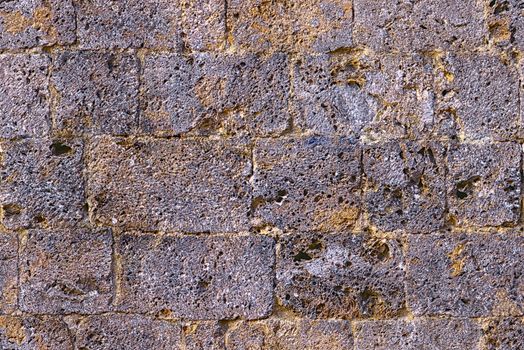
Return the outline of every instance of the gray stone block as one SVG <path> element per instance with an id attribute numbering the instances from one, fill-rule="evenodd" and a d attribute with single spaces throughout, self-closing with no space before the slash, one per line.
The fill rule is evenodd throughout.
<path id="1" fill-rule="evenodd" d="M 252 208 L 255 226 L 274 225 L 282 229 L 333 231 L 341 231 L 352 228 L 360 214 L 360 194 L 361 168 L 360 164 L 361 148 L 348 138 L 307 137 L 303 138 L 268 139 L 256 141 L 254 155 L 255 166 L 253 178 L 254 194 Z"/>
<path id="2" fill-rule="evenodd" d="M 399 50 L 404 51 L 428 51 L 438 49 L 451 50 L 472 49 L 483 45 L 487 32 L 483 22 L 484 18 L 483 5 L 481 1 L 427 0 L 414 2 L 410 1 L 400 1 L 388 3 L 386 7 L 382 0 L 354 0 L 354 20 L 353 35 L 355 44 L 367 46 L 377 51 Z"/>
<path id="3" fill-rule="evenodd" d="M 480 326 L 471 320 L 465 319 L 417 319 L 409 321 L 399 320 L 377 321 L 369 321 L 357 322 L 355 325 L 355 350 L 418 350 L 422 349 L 455 350 L 467 349 L 470 350 L 480 350 L 478 343 L 481 335 Z"/>
<path id="4" fill-rule="evenodd" d="M 27 350 L 40 349 L 73 350 L 73 345 L 68 330 L 67 326 L 60 318 L 45 316 L 38 317 L 28 316 L 7 316 L 0 316 L 0 348 L 8 350 Z"/>
<path id="5" fill-rule="evenodd" d="M 522 20 L 524 17 L 524 7 L 521 1 L 517 0 L 495 0 L 487 2 L 486 11 L 486 20 L 489 31 L 489 39 L 494 45 L 505 48 L 513 48 L 522 51 L 524 48 L 524 21 Z"/>
<path id="6" fill-rule="evenodd" d="M 524 319 L 520 318 L 505 318 L 503 319 L 488 319 L 483 322 L 483 336 L 481 344 L 483 350 L 499 350 L 524 349 Z"/>
<path id="7" fill-rule="evenodd" d="M 63 45 L 73 43 L 76 37 L 75 32 L 75 11 L 71 0 L 20 0 L 16 1 L 2 1 L 0 4 L 0 49 L 32 48 L 42 46 Z"/>
<path id="8" fill-rule="evenodd" d="M 445 161 L 446 149 L 443 144 L 436 142 L 392 142 L 365 147 L 363 156 L 364 172 L 367 180 L 364 195 L 369 221 L 382 231 L 404 230 L 411 232 L 431 232 L 443 226 L 444 222 L 445 202 Z"/>
<path id="9" fill-rule="evenodd" d="M 279 303 L 302 316 L 310 318 L 376 318 L 391 317 L 401 313 L 405 305 L 402 243 L 394 239 L 383 239 L 368 236 L 364 234 L 354 235 L 349 234 L 323 235 L 312 233 L 302 233 L 282 237 L 279 241 L 276 272 L 277 280 L 277 296 Z"/>
<path id="10" fill-rule="evenodd" d="M 135 56 L 126 54 L 100 53 L 81 51 L 79 52 L 65 52 L 58 54 L 54 61 L 51 82 L 54 93 L 54 127 L 59 133 L 78 135 L 89 133 L 99 134 L 99 133 L 120 135 L 132 133 L 138 126 L 138 111 L 139 61 Z"/>
<path id="11" fill-rule="evenodd" d="M 273 302 L 273 284 L 274 244 L 272 238 L 261 236 L 211 237 L 186 236 L 182 237 L 160 237 L 153 235 L 142 235 L 124 234 L 118 242 L 118 252 L 122 266 L 122 279 L 120 287 L 119 309 L 134 312 L 164 312 L 175 318 L 197 320 L 246 318 L 251 319 L 266 317 L 271 313 Z"/>
<path id="12" fill-rule="evenodd" d="M 48 80 L 49 60 L 47 56 L 38 54 L 31 55 L 19 54 L 1 54 L 0 60 L 0 138 L 35 137 L 45 136 L 49 130 L 50 119 L 49 114 L 49 101 Z"/>
<path id="13" fill-rule="evenodd" d="M 2 232 L 0 236 L 0 313 L 11 313 L 17 308 L 18 288 L 18 242 L 17 235 L 13 233 L 8 233 Z"/>
<path id="14" fill-rule="evenodd" d="M 507 143 L 485 144 L 467 144 L 453 145 L 450 149 L 448 156 L 448 167 L 447 188 L 450 219 L 452 223 L 462 226 L 467 225 L 484 226 L 514 225 L 519 221 L 520 211 L 520 199 L 521 191 L 520 186 L 521 148 L 518 143 Z"/>
<path id="15" fill-rule="evenodd" d="M 236 140 L 192 139 L 129 139 L 104 137 L 93 138 L 88 150 L 88 189 L 91 218 L 94 222 L 104 225 L 142 229 L 148 231 L 158 230 L 184 232 L 236 232 L 249 229 L 248 216 L 250 200 L 249 177 L 251 173 L 250 155 L 243 142 Z"/>
<path id="16" fill-rule="evenodd" d="M 140 123 L 142 131 L 161 135 L 175 135 L 190 132 L 196 134 L 250 134 L 264 136 L 281 133 L 289 127 L 289 116 L 287 109 L 290 88 L 287 56 L 280 53 L 263 59 L 253 55 L 231 56 L 214 56 L 205 54 L 189 57 L 172 54 L 153 54 L 145 58 L 143 92 L 141 96 L 141 116 Z"/>
<path id="17" fill-rule="evenodd" d="M 83 143 L 79 140 L 24 139 L 17 141 L 0 143 L 1 160 L 0 165 L 0 203 L 3 212 L 2 219 L 3 225 L 10 229 L 15 229 L 35 227 L 62 227 L 75 225 L 84 217 L 85 211 L 84 185 L 82 174 Z"/>
<path id="18" fill-rule="evenodd" d="M 409 306 L 415 315 L 448 315 L 460 317 L 476 317 L 522 315 L 524 297 L 521 292 L 524 285 L 523 271 L 524 249 L 524 239 L 521 235 L 512 233 L 489 234 L 457 234 L 449 236 L 445 234 L 423 235 L 410 236 L 406 258 L 407 270 L 406 282 Z"/>
<path id="19" fill-rule="evenodd" d="M 47 313 L 57 314 L 64 313 L 88 313 L 108 311 L 113 297 L 112 258 L 112 237 L 109 231 L 93 231 L 81 229 L 72 230 L 29 230 L 21 242 L 20 263 L 21 267 L 20 276 L 20 306 L 23 311 L 42 314 Z"/>
<path id="20" fill-rule="evenodd" d="M 224 47 L 226 38 L 226 7 L 225 0 L 179 0 L 180 5 L 183 9 L 183 15 L 181 21 L 181 37 L 184 47 L 193 51 L 216 51 L 220 50 Z"/>

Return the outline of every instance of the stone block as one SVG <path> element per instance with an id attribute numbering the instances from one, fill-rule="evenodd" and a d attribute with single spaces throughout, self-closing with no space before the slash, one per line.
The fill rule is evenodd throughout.
<path id="1" fill-rule="evenodd" d="M 9 233 L 1 232 L 0 237 L 0 313 L 9 313 L 14 311 L 17 307 L 18 289 L 18 242 L 17 235 L 13 233 Z"/>
<path id="2" fill-rule="evenodd" d="M 15 350 L 45 349 L 62 350 L 73 350 L 73 345 L 68 330 L 67 326 L 60 318 L 45 316 L 36 317 L 30 316 L 0 316 L 0 348 L 4 349 Z"/>
<path id="3" fill-rule="evenodd" d="M 502 319 L 489 319 L 484 321 L 482 327 L 483 325 L 482 349 L 487 350 L 520 349 L 524 348 L 524 319 L 520 318 L 504 318 Z"/>
<path id="4" fill-rule="evenodd" d="M 184 232 L 236 232 L 248 229 L 249 206 L 251 202 L 249 180 L 251 169 L 250 155 L 244 143 L 237 140 L 191 139 L 131 139 L 104 137 L 93 138 L 88 150 L 88 189 L 91 219 L 98 224 L 153 231 L 158 230 Z"/>
<path id="5" fill-rule="evenodd" d="M 83 229 L 73 230 L 29 230 L 21 242 L 20 263 L 20 306 L 23 311 L 42 314 L 81 313 L 90 313 L 108 311 L 113 297 L 112 255 L 112 236 L 108 230 L 94 231 Z"/>
<path id="6" fill-rule="evenodd" d="M 49 112 L 49 99 L 48 82 L 49 60 L 47 56 L 39 54 L 1 54 L 0 60 L 0 138 L 11 139 L 22 137 L 42 137 L 48 133 L 50 121 Z"/>
<path id="7" fill-rule="evenodd" d="M 79 140 L 24 139 L 17 141 L 0 143 L 0 202 L 3 214 L 1 219 L 4 226 L 10 229 L 17 229 L 35 227 L 62 227 L 75 225 L 84 217 L 85 211 L 84 184 L 82 176 L 83 166 L 83 143 Z"/>
<path id="8" fill-rule="evenodd" d="M 522 51 L 524 48 L 524 21 L 521 19 L 524 18 L 524 7 L 519 0 L 494 0 L 487 3 L 486 9 L 487 25 L 489 32 L 489 38 L 492 44 L 505 48 L 513 48 Z"/>
<path id="9" fill-rule="evenodd" d="M 54 92 L 54 106 L 53 127 L 60 133 L 79 135 L 90 132 L 96 134 L 100 133 L 121 135 L 130 133 L 137 129 L 138 121 L 139 60 L 134 56 L 126 54 L 100 53 L 81 51 L 79 52 L 65 52 L 58 54 L 54 60 L 51 81 Z"/>
<path id="10" fill-rule="evenodd" d="M 276 272 L 277 282 L 276 292 L 279 303 L 306 318 L 375 318 L 392 317 L 400 314 L 405 306 L 404 285 L 404 275 L 402 245 L 398 240 L 372 237 L 363 234 L 355 235 L 347 234 L 325 235 L 310 233 L 301 233 L 282 237 L 279 241 Z"/>
<path id="11" fill-rule="evenodd" d="M 154 235 L 142 235 L 124 234 L 118 244 L 118 252 L 122 267 L 122 279 L 120 289 L 119 309 L 134 312 L 164 312 L 172 317 L 192 320 L 233 319 L 237 317 L 252 319 L 266 317 L 271 313 L 273 302 L 273 284 L 274 244 L 272 238 L 261 236 L 214 237 L 182 236 L 159 237 Z"/>

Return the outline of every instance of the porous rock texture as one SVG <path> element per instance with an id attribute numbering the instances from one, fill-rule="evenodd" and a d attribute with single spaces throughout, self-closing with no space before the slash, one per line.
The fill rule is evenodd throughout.
<path id="1" fill-rule="evenodd" d="M 524 119 L 524 1 L 517 0 L 0 0 L 0 349 L 112 350 L 116 349 L 247 350 L 524 350 L 524 229 L 522 210 Z"/>

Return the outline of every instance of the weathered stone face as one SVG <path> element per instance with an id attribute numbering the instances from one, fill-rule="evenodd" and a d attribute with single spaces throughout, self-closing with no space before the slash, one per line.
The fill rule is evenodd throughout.
<path id="1" fill-rule="evenodd" d="M 5 55 L 1 54 L 0 59 L 0 138 L 11 139 L 19 137 L 39 137 L 44 136 L 48 133 L 50 121 L 49 110 L 49 97 L 47 76 L 49 68 L 49 60 L 47 56 L 38 54 L 29 54 Z"/>
<path id="2" fill-rule="evenodd" d="M 0 49 L 34 48 L 33 47 L 70 44 L 76 39 L 75 30 L 75 11 L 71 0 L 19 0 L 17 1 L 4 1 L 0 3 Z"/>
<path id="3" fill-rule="evenodd" d="M 359 45 L 365 45 L 377 51 L 388 51 L 392 50 L 411 51 L 417 50 L 426 51 L 439 49 L 466 50 L 475 48 L 482 45 L 487 34 L 483 21 L 483 5 L 481 1 L 453 1 L 427 0 L 415 2 L 407 1 L 396 1 L 385 6 L 381 0 L 354 0 L 354 20 L 353 35 L 355 43 Z"/>
<path id="4" fill-rule="evenodd" d="M 520 199 L 521 191 L 520 186 L 521 148 L 517 143 L 508 142 L 493 144 L 465 144 L 453 145 L 450 149 L 448 157 L 448 164 L 449 172 L 447 182 L 448 203 L 451 221 L 457 225 L 491 226 L 506 225 L 516 225 L 520 215 Z"/>
<path id="5" fill-rule="evenodd" d="M 261 318 L 270 315 L 273 303 L 273 268 L 274 264 L 273 239 L 264 236 L 208 237 L 187 236 L 183 237 L 158 237 L 154 235 L 136 235 L 124 234 L 118 242 L 118 251 L 122 266 L 122 284 L 120 288 L 119 309 L 135 312 L 166 312 L 175 318 L 192 319 L 232 319 L 239 317 L 250 319 Z"/>
<path id="6" fill-rule="evenodd" d="M 311 318 L 338 318 L 389 317 L 399 314 L 404 307 L 404 281 L 402 245 L 399 241 L 392 239 L 381 239 L 363 235 L 353 235 L 340 233 L 323 235 L 311 233 L 283 236 L 279 241 L 276 272 L 277 280 L 276 292 L 279 303 L 290 308 L 301 316 Z"/>
<path id="7" fill-rule="evenodd" d="M 113 314 L 104 314 L 85 317 L 79 320 L 75 326 L 73 333 L 75 336 L 75 348 L 80 349 L 98 349 L 102 350 L 119 349 L 163 349 L 175 350 L 182 349 L 181 330 L 180 325 L 170 322 L 137 315 Z"/>
<path id="8" fill-rule="evenodd" d="M 83 144 L 81 140 L 39 139 L 24 139 L 17 141 L 0 143 L 0 201 L 2 208 L 2 224 L 9 229 L 17 229 L 35 227 L 58 227 L 73 226 L 81 220 L 85 213 L 85 205 L 82 171 Z"/>
<path id="9" fill-rule="evenodd" d="M 489 32 L 489 39 L 491 43 L 499 47 L 507 48 L 508 47 L 523 51 L 524 45 L 524 21 L 522 21 L 524 14 L 524 8 L 519 0 L 493 0 L 488 3 L 486 7 L 487 13 L 487 25 Z"/>
<path id="10" fill-rule="evenodd" d="M 390 142 L 382 144 L 365 147 L 363 158 L 364 172 L 366 179 L 365 201 L 370 223 L 384 231 L 403 230 L 413 233 L 433 231 L 443 226 L 444 222 L 445 198 L 445 159 L 446 149 L 444 145 L 438 142 Z"/>
<path id="11" fill-rule="evenodd" d="M 251 170 L 250 160 L 244 144 L 238 140 L 186 139 L 128 139 L 100 137 L 94 138 L 89 148 L 88 191 L 92 220 L 103 225 L 142 229 L 147 231 L 160 230 L 183 232 L 233 232 L 247 230 L 250 196 L 248 183 Z"/>
<path id="12" fill-rule="evenodd" d="M 352 18 L 352 7 L 350 1 L 330 0 L 319 3 L 312 1 L 289 1 L 267 2 L 256 0 L 234 0 L 228 1 L 227 24 L 229 31 L 228 41 L 230 46 L 240 51 L 258 52 L 291 51 L 302 51 L 327 52 L 351 46 L 352 42 L 351 30 Z"/>
<path id="13" fill-rule="evenodd" d="M 144 70 L 145 74 L 143 93 L 141 97 L 141 118 L 140 123 L 142 131 L 158 135 L 176 135 L 190 132 L 196 134 L 251 134 L 263 136 L 282 133 L 288 127 L 289 119 L 287 103 L 290 87 L 287 57 L 282 54 L 277 54 L 265 59 L 250 55 L 240 57 L 228 56 L 199 55 L 192 57 L 170 54 L 156 54 L 146 57 Z"/>
<path id="14" fill-rule="evenodd" d="M 53 124 L 56 131 L 67 135 L 79 135 L 87 133 L 128 134 L 137 129 L 138 125 L 138 107 L 139 63 L 137 58 L 126 54 L 84 52 L 64 52 L 57 55 L 53 61 L 53 68 L 51 81 L 54 92 L 54 104 L 55 112 Z"/>
<path id="15" fill-rule="evenodd" d="M 110 232 L 106 230 L 97 231 L 82 229 L 72 229 L 68 230 L 29 230 L 21 242 L 20 259 L 20 306 L 22 310 L 32 313 L 89 313 L 109 311 L 113 295 L 112 258 L 112 237 Z"/>
<path id="16" fill-rule="evenodd" d="M 456 234 L 451 236 L 442 234 L 409 236 L 408 251 L 406 258 L 407 270 L 406 281 L 409 307 L 415 315 L 423 316 L 434 315 L 447 315 L 461 317 L 499 316 L 518 315 L 522 314 L 524 280 L 522 276 L 524 253 L 524 238 L 519 234 L 510 233 L 494 234 Z"/>
<path id="17" fill-rule="evenodd" d="M 17 262 L 18 252 L 18 240 L 16 234 L 10 233 L 2 233 L 0 236 L 0 308 L 1 313 L 6 313 L 14 311 L 17 305 L 18 289 L 18 266 Z"/>
<path id="18" fill-rule="evenodd" d="M 480 326 L 473 321 L 466 319 L 455 319 L 451 320 L 445 319 L 416 319 L 411 321 L 398 320 L 378 321 L 366 321 L 356 323 L 354 336 L 355 342 L 355 350 L 403 350 L 436 349 L 442 350 L 463 349 L 480 350 L 478 345 L 480 337 Z"/>
<path id="19" fill-rule="evenodd" d="M 482 329 L 483 327 L 482 349 L 490 350 L 507 349 L 518 349 L 524 347 L 524 320 L 520 318 L 505 318 L 500 320 L 495 319 L 484 321 Z"/>
<path id="20" fill-rule="evenodd" d="M 0 347 L 3 349 L 26 350 L 33 349 L 45 349 L 72 350 L 73 346 L 66 324 L 58 317 L 41 316 L 37 317 L 27 316 L 22 317 L 16 316 L 0 316 Z"/>
<path id="21" fill-rule="evenodd" d="M 349 229 L 353 226 L 359 215 L 360 209 L 360 147 L 347 138 L 306 137 L 308 138 L 293 138 L 260 140 L 255 146 L 254 157 L 255 165 L 253 179 L 254 195 L 252 208 L 255 226 L 274 225 L 283 229 L 291 229 L 304 230 L 313 229 L 324 231 Z"/>

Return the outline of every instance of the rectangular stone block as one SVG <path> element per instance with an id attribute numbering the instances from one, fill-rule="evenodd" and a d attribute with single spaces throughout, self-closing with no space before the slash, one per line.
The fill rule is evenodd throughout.
<path id="1" fill-rule="evenodd" d="M 302 233 L 282 237 L 279 241 L 276 272 L 277 282 L 276 294 L 279 303 L 289 308 L 299 315 L 310 318 L 378 318 L 398 316 L 405 308 L 404 276 L 402 244 L 398 240 L 372 237 L 364 234 L 353 235 L 349 234 L 323 235 L 315 233 Z"/>
<path id="2" fill-rule="evenodd" d="M 262 236 L 212 237 L 182 236 L 184 237 L 124 234 L 118 242 L 118 251 L 122 271 L 118 309 L 135 312 L 163 312 L 173 317 L 193 320 L 246 318 L 251 319 L 266 317 L 271 313 L 273 302 L 274 241 L 270 238 Z"/>
<path id="3" fill-rule="evenodd" d="M 0 316 L 0 349 L 19 350 L 41 349 L 66 350 L 73 350 L 73 345 L 68 330 L 67 326 L 62 319 L 56 317 L 42 316 L 38 317 L 28 316 L 9 316 Z"/>
<path id="4" fill-rule="evenodd" d="M 382 0 L 354 0 L 354 18 L 353 35 L 355 44 L 367 46 L 376 51 L 400 50 L 405 51 L 428 51 L 440 49 L 446 50 L 473 49 L 483 45 L 487 30 L 484 25 L 484 10 L 482 1 L 426 0 L 413 2 L 409 1 L 388 2 L 386 6 Z"/>
<path id="5" fill-rule="evenodd" d="M 453 235 L 439 234 L 410 236 L 406 258 L 407 268 L 406 282 L 409 306 L 415 315 L 448 315 L 460 317 L 477 317 L 521 315 L 524 304 L 524 263 L 524 238 L 519 234 L 507 233 L 467 234 L 457 234 Z"/>
<path id="6" fill-rule="evenodd" d="M 308 1 L 265 2 L 260 0 L 234 0 L 227 2 L 227 17 L 228 39 L 229 45 L 237 50 L 253 52 L 304 51 L 328 52 L 347 47 L 352 46 L 352 21 L 353 11 L 351 2 L 342 0 Z"/>
<path id="7" fill-rule="evenodd" d="M 519 144 L 508 142 L 492 144 L 458 144 L 451 147 L 448 156 L 448 165 L 447 188 L 449 212 L 451 222 L 460 226 L 470 225 L 481 226 L 515 225 L 518 221 L 520 216 L 521 176 L 521 148 Z"/>
<path id="8" fill-rule="evenodd" d="M 75 32 L 75 11 L 71 0 L 20 0 L 16 1 L 2 1 L 0 4 L 0 49 L 32 48 L 42 46 L 63 45 L 73 43 L 76 37 Z"/>
<path id="9" fill-rule="evenodd" d="M 17 306 L 18 290 L 18 241 L 16 233 L 9 233 L 1 232 L 0 235 L 0 313 L 9 313 L 15 311 Z"/>
<path id="10" fill-rule="evenodd" d="M 481 349 L 485 350 L 518 349 L 524 348 L 524 319 L 520 318 L 505 318 L 501 319 L 488 319 L 484 321 L 482 325 L 483 333 L 481 344 Z"/>
<path id="11" fill-rule="evenodd" d="M 69 313 L 88 313 L 108 311 L 113 297 L 112 255 L 112 236 L 108 230 L 94 231 L 83 229 L 72 230 L 29 230 L 21 242 L 20 263 L 20 308 L 24 311 L 32 313 L 50 313 L 54 314 Z"/>
<path id="12" fill-rule="evenodd" d="M 139 61 L 134 55 L 79 51 L 81 52 L 63 52 L 54 57 L 51 85 L 54 91 L 53 100 L 54 107 L 53 126 L 56 131 L 68 135 L 80 135 L 86 133 L 103 134 L 128 134 L 138 129 L 138 115 Z"/>
<path id="13" fill-rule="evenodd" d="M 431 232 L 443 226 L 445 210 L 445 165 L 446 147 L 438 142 L 421 142 L 407 141 L 405 142 L 389 142 L 365 147 L 363 156 L 364 172 L 367 180 L 364 195 L 365 205 L 370 223 L 383 231 L 404 230 L 410 232 Z"/>
<path id="14" fill-rule="evenodd" d="M 250 155 L 245 143 L 238 140 L 194 139 L 130 139 L 103 137 L 93 138 L 89 146 L 88 157 L 88 189 L 91 217 L 94 222 L 104 225 L 141 229 L 148 231 L 158 230 L 184 232 L 236 232 L 248 229 L 248 218 L 249 206 L 251 202 L 249 180 L 251 169 Z"/>
<path id="15" fill-rule="evenodd" d="M 75 349 L 96 349 L 101 350 L 124 349 L 137 349 L 182 350 L 181 329 L 180 325 L 172 322 L 150 318 L 145 316 L 126 314 L 103 314 L 84 317 L 77 321 L 73 330 L 75 342 Z"/>
<path id="16" fill-rule="evenodd" d="M 190 57 L 172 54 L 154 54 L 146 57 L 144 70 L 143 89 L 141 96 L 141 128 L 144 132 L 166 136 L 186 133 L 231 135 L 246 134 L 264 136 L 283 133 L 289 126 L 288 101 L 290 88 L 288 62 L 286 55 L 278 54 L 265 58 L 249 55 L 233 56 L 235 55 L 217 56 L 203 54 Z"/>
<path id="17" fill-rule="evenodd" d="M 275 349 L 284 350 L 294 350 L 298 349 L 311 350 L 324 350 L 328 349 L 347 350 L 353 350 L 353 341 L 350 321 L 340 320 L 309 320 L 305 319 L 285 320 L 269 319 L 267 320 L 252 322 L 241 322 L 234 328 L 229 330 L 226 334 L 226 349 L 231 350 L 258 349 L 263 350 L 271 350 Z"/>
<path id="18" fill-rule="evenodd" d="M 466 349 L 471 350 L 480 350 L 479 341 L 481 334 L 479 325 L 472 320 L 464 319 L 417 319 L 409 321 L 399 320 L 377 321 L 370 321 L 356 322 L 354 330 L 355 350 L 414 350 L 427 349 L 450 350 Z"/>
<path id="19" fill-rule="evenodd" d="M 83 142 L 78 140 L 43 139 L 24 139 L 17 141 L 0 143 L 0 204 L 2 208 L 1 222 L 6 227 L 13 230 L 34 227 L 59 227 L 74 226 L 84 217 L 85 211 L 84 184 L 82 176 L 83 166 Z"/>
<path id="20" fill-rule="evenodd" d="M 519 113 L 519 79 L 517 70 L 508 62 L 503 62 L 499 58 L 485 54 L 477 54 L 473 55 L 451 55 L 441 58 L 442 71 L 438 77 L 440 82 L 439 87 L 436 92 L 438 113 L 440 119 L 450 118 L 455 125 L 457 136 L 468 139 L 477 139 L 488 138 L 505 141 L 515 139 L 518 134 L 520 126 Z"/>
<path id="21" fill-rule="evenodd" d="M 1 54 L 0 59 L 0 138 L 37 137 L 45 136 L 49 130 L 50 119 L 49 114 L 49 101 L 48 80 L 49 60 L 47 56 L 39 54 Z"/>
<path id="22" fill-rule="evenodd" d="M 258 140 L 255 145 L 254 156 L 255 165 L 253 178 L 254 196 L 252 206 L 253 224 L 258 227 L 274 225 L 282 229 L 315 230 L 331 232 L 349 229 L 355 225 L 360 213 L 360 197 L 361 169 L 360 164 L 361 148 L 352 140 L 348 138 L 313 137 Z"/>

